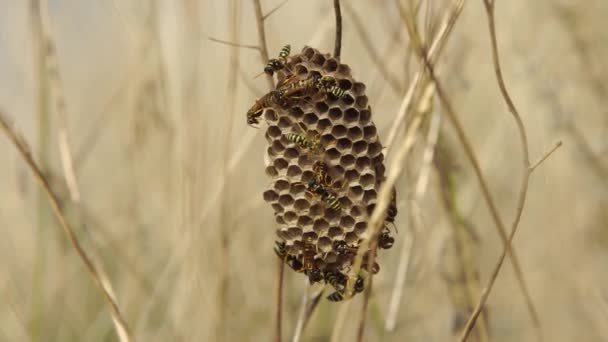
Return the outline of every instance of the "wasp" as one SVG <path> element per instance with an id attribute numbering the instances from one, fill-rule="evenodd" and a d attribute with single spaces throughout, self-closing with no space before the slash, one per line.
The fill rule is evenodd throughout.
<path id="1" fill-rule="evenodd" d="M 272 77 L 274 73 L 284 68 L 288 57 L 291 51 L 291 45 L 285 45 L 281 50 L 279 54 L 278 59 L 270 59 L 264 69 L 264 73 Z"/>
<path id="2" fill-rule="evenodd" d="M 331 178 L 328 173 L 328 166 L 323 162 L 319 161 L 313 165 L 313 169 L 314 177 L 308 181 L 307 192 L 320 197 L 330 208 L 337 211 L 342 208 L 341 204 L 337 196 L 331 192 L 327 190 L 327 188 L 336 186 Z"/>
<path id="3" fill-rule="evenodd" d="M 338 255 L 342 255 L 344 256 L 352 254 L 356 254 L 358 248 L 356 246 L 348 245 L 345 241 L 341 240 L 333 242 L 333 247 L 334 249 Z"/>
<path id="4" fill-rule="evenodd" d="M 306 79 L 300 80 L 294 75 L 286 79 L 279 87 L 283 90 L 286 97 L 296 99 L 303 98 L 307 96 L 313 96 L 319 93 L 324 94 L 330 93 L 337 97 L 341 97 L 346 93 L 337 85 L 337 81 L 333 76 L 325 75 L 322 76 L 316 73 Z"/>
<path id="5" fill-rule="evenodd" d="M 302 123 L 298 123 L 298 125 L 296 126 L 299 133 L 287 133 L 286 136 L 287 140 L 293 143 L 299 147 L 308 151 L 314 154 L 321 154 L 323 151 L 323 146 L 320 142 L 319 135 L 315 132 L 313 136 L 303 133 L 307 130 Z"/>
<path id="6" fill-rule="evenodd" d="M 335 302 L 342 301 L 344 298 L 344 294 L 345 286 L 338 288 L 335 289 L 337 290 L 326 297 L 329 301 Z M 354 288 L 353 288 L 355 293 L 359 293 L 363 291 L 364 289 L 364 278 L 359 275 L 355 283 Z"/>
<path id="7" fill-rule="evenodd" d="M 251 126 L 259 124 L 259 119 L 265 109 L 272 107 L 277 105 L 284 108 L 290 105 L 289 99 L 286 98 L 283 90 L 273 90 L 263 96 L 255 101 L 254 105 L 247 111 L 247 124 Z"/>
<path id="8" fill-rule="evenodd" d="M 307 238 L 306 241 L 303 241 L 302 260 L 302 270 L 309 278 L 310 284 L 321 281 L 323 277 L 319 269 L 315 268 L 314 261 L 315 256 L 317 252 L 316 245 L 313 243 L 311 238 Z"/>
<path id="9" fill-rule="evenodd" d="M 389 249 L 393 246 L 394 242 L 394 238 L 390 236 L 389 231 L 385 230 L 381 232 L 381 233 L 378 237 L 378 247 L 384 249 Z"/>
<path id="10" fill-rule="evenodd" d="M 289 266 L 293 269 L 298 272 L 303 272 L 303 265 L 297 257 L 287 254 L 285 242 L 275 241 L 275 245 L 274 248 L 275 254 Z"/>

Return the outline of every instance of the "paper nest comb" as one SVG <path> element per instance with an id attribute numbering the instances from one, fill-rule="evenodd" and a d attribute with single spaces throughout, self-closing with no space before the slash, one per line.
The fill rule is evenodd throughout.
<path id="1" fill-rule="evenodd" d="M 280 242 L 284 242 L 287 255 L 294 257 L 301 262 L 305 241 L 315 246 L 314 268 L 322 273 L 337 272 L 346 276 L 355 254 L 338 253 L 335 249 L 336 241 L 342 241 L 351 246 L 358 246 L 361 236 L 367 230 L 367 221 L 376 203 L 377 194 L 385 174 L 384 158 L 376 127 L 372 121 L 364 84 L 353 79 L 349 66 L 340 63 L 328 54 L 323 54 L 313 48 L 305 47 L 300 54 L 291 56 L 286 60 L 285 68 L 277 73 L 278 79 L 285 79 L 287 69 L 303 80 L 311 77 L 314 73 L 333 76 L 345 93 L 340 99 L 330 93 L 317 101 L 309 97 L 286 109 L 275 106 L 264 110 L 263 117 L 268 125 L 265 136 L 268 143 L 266 163 L 266 173 L 271 179 L 268 189 L 263 193 L 263 199 L 272 206 L 278 226 L 277 233 Z M 339 210 L 332 209 L 323 201 L 307 192 L 307 182 L 314 177 L 313 166 L 317 160 L 325 161 L 333 180 L 341 184 L 339 189 L 333 190 L 341 206 Z M 303 133 L 296 126 L 305 127 L 309 136 L 317 136 L 323 147 L 323 152 L 316 156 L 296 145 L 285 136 L 290 133 Z M 393 196 L 393 202 L 389 209 L 387 221 L 395 220 L 396 208 Z"/>

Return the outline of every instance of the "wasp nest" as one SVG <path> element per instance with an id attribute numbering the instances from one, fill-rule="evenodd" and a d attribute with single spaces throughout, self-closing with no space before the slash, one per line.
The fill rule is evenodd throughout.
<path id="1" fill-rule="evenodd" d="M 333 58 L 310 47 L 305 47 L 300 54 L 287 57 L 282 50 L 283 64 L 276 68 L 279 84 L 274 91 L 289 88 L 295 81 L 318 80 L 328 78 L 333 81 L 333 88 L 320 86 L 312 91 L 293 94 L 282 91 L 278 94 L 291 96 L 280 104 L 264 107 L 262 116 L 268 125 L 265 136 L 268 143 L 266 173 L 272 180 L 262 197 L 274 208 L 278 240 L 275 247 L 276 252 L 294 270 L 307 274 L 311 282 L 324 281 L 337 289 L 328 299 L 341 300 L 347 273 L 357 251 L 361 237 L 367 228 L 367 221 L 376 203 L 377 194 L 385 174 L 384 158 L 376 127 L 372 121 L 365 85 L 352 79 L 350 67 Z M 390 248 L 394 240 L 385 226 L 379 237 L 379 248 Z M 387 223 L 393 222 L 396 214 L 395 195 L 387 215 Z M 358 281 L 355 290 L 361 290 L 362 281 Z M 380 269 L 376 262 L 372 268 L 375 273 Z"/>

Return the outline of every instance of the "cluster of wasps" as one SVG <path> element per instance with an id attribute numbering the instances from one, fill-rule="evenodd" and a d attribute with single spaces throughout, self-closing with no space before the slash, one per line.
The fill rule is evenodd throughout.
<path id="1" fill-rule="evenodd" d="M 286 45 L 279 53 L 278 58 L 269 60 L 262 73 L 272 76 L 277 72 L 283 70 L 285 76 L 274 89 L 255 101 L 253 105 L 247 112 L 247 124 L 256 127 L 259 123 L 264 110 L 268 108 L 277 108 L 288 111 L 302 101 L 310 98 L 314 100 L 330 94 L 338 98 L 345 96 L 345 91 L 339 87 L 337 80 L 333 76 L 313 73 L 306 79 L 301 79 L 288 69 L 287 64 L 291 49 L 290 45 Z M 305 187 L 307 196 L 320 201 L 328 208 L 337 211 L 343 210 L 339 195 L 348 183 L 334 180 L 330 173 L 330 167 L 322 160 L 326 148 L 321 142 L 318 132 L 309 133 L 304 123 L 293 124 L 294 132 L 285 134 L 285 139 L 317 160 L 312 167 L 313 175 L 306 183 L 302 183 Z M 344 300 L 348 276 L 338 270 L 321 270 L 315 263 L 320 254 L 314 241 L 305 235 L 302 242 L 302 248 L 297 255 L 288 254 L 286 243 L 282 241 L 276 241 L 274 251 L 280 259 L 297 272 L 304 273 L 308 278 L 311 284 L 321 282 L 331 285 L 336 290 L 327 296 L 328 300 L 336 302 Z M 349 244 L 345 241 L 339 240 L 333 243 L 333 251 L 339 256 L 351 259 L 357 254 L 359 243 Z M 390 236 L 390 230 L 385 226 L 378 237 L 378 248 L 386 249 L 391 248 L 394 243 L 394 238 Z M 367 251 L 365 255 L 362 270 L 355 281 L 354 292 L 358 293 L 364 290 L 364 275 L 368 267 L 366 262 L 371 251 Z M 392 224 L 396 215 L 396 208 L 389 208 L 386 221 Z M 377 273 L 379 269 L 378 263 L 371 266 L 372 273 Z"/>

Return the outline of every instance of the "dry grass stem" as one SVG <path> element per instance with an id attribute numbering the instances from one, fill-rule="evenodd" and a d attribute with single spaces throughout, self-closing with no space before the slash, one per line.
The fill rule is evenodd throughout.
<path id="1" fill-rule="evenodd" d="M 310 319 L 322 297 L 325 289 L 323 288 L 315 290 L 313 286 L 308 286 L 308 281 L 306 278 L 306 289 L 307 289 L 303 295 L 301 307 L 300 311 L 294 332 L 291 342 L 299 342 L 308 323 Z"/>
<path id="2" fill-rule="evenodd" d="M 259 43 L 259 49 L 263 64 L 267 63 L 269 59 L 268 48 L 267 44 L 265 31 L 263 14 L 261 6 L 260 0 L 251 0 L 253 1 L 256 19 L 257 28 Z M 274 89 L 274 80 L 272 76 L 266 75 L 269 90 L 270 89 Z"/>
<path id="3" fill-rule="evenodd" d="M 262 20 L 264 20 L 265 21 L 268 17 L 274 13 L 279 9 L 285 5 L 289 0 L 284 0 L 283 2 L 276 6 L 267 13 L 266 14 L 262 16 Z"/>
<path id="4" fill-rule="evenodd" d="M 53 192 L 47 179 L 43 174 L 33 158 L 27 144 L 24 140 L 9 124 L 3 113 L 0 112 L 0 125 L 5 134 L 13 144 L 34 175 L 35 178 L 43 189 L 47 196 L 53 211 L 71 244 L 85 265 L 93 281 L 100 290 L 110 309 L 112 318 L 116 323 L 116 331 L 121 341 L 126 342 L 135 341 L 131 334 L 127 324 L 123 317 L 111 291 L 108 280 L 102 278 L 101 274 L 91 260 L 87 253 L 81 245 L 76 235 L 67 221 L 63 212 L 58 196 Z"/>
<path id="5" fill-rule="evenodd" d="M 342 17 L 340 4 L 340 0 L 333 0 L 336 24 L 334 51 L 333 56 L 338 60 L 340 60 L 341 55 L 342 33 Z"/>
<path id="6" fill-rule="evenodd" d="M 276 295 L 275 310 L 275 341 L 280 342 L 282 339 L 282 309 L 283 289 L 284 267 L 284 263 L 281 259 L 277 259 L 277 265 L 276 287 L 275 291 Z"/>
<path id="7" fill-rule="evenodd" d="M 209 36 L 207 36 L 207 39 L 214 42 L 226 45 L 235 47 L 251 49 L 259 51 L 261 51 L 261 50 L 260 46 L 256 45 L 252 45 L 237 43 L 219 39 Z"/>
<path id="8" fill-rule="evenodd" d="M 547 153 L 531 166 L 529 168 L 530 172 L 532 172 L 539 166 L 547 159 L 559 148 L 562 146 L 562 141 L 558 141 Z"/>

